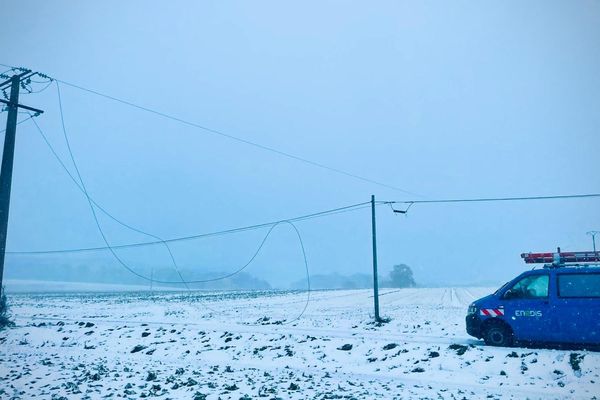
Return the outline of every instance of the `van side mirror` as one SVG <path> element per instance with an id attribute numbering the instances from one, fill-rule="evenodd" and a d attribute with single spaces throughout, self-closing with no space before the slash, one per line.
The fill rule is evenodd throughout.
<path id="1" fill-rule="evenodd" d="M 512 290 L 513 289 L 509 289 L 504 293 L 503 298 L 508 299 L 512 299 L 518 297 L 518 293 Z"/>

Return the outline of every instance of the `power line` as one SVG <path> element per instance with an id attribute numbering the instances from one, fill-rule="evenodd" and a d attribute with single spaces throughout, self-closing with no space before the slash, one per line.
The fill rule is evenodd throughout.
<path id="1" fill-rule="evenodd" d="M 30 91 L 26 91 L 24 94 L 28 95 L 31 94 L 35 94 L 43 92 L 51 86 L 53 82 L 54 81 L 50 80 L 46 82 L 31 81 L 34 83 L 45 84 L 45 85 L 43 88 L 36 90 L 31 89 Z"/>
<path id="2" fill-rule="evenodd" d="M 351 211 L 355 211 L 369 206 L 369 202 L 364 202 L 322 211 L 286 219 L 212 232 L 192 235 L 169 239 L 164 239 L 134 227 L 117 218 L 94 200 L 71 173 L 53 147 L 40 127 L 34 119 L 33 121 L 35 126 L 50 151 L 66 173 L 77 187 L 93 204 L 97 208 L 107 216 L 119 224 L 131 230 L 148 236 L 158 240 L 154 241 L 141 242 L 119 245 L 53 250 L 27 251 L 11 251 L 6 253 L 16 255 L 44 255 L 66 253 L 73 253 L 103 251 L 111 249 L 120 249 L 150 246 L 161 244 L 165 245 L 168 251 L 174 265 L 176 265 L 172 252 L 168 244 L 176 242 L 220 236 L 254 230 L 269 227 L 284 222 L 298 222 L 310 219 L 328 216 Z"/>
<path id="3" fill-rule="evenodd" d="M 422 197 L 420 195 L 389 184 L 359 175 L 337 168 L 283 151 L 270 146 L 265 145 L 245 139 L 202 125 L 153 109 L 143 106 L 109 95 L 62 80 L 54 78 L 57 81 L 68 86 L 135 108 L 168 119 L 217 135 L 270 152 L 323 169 L 352 178 L 415 196 Z"/>
<path id="4" fill-rule="evenodd" d="M 179 237 L 170 239 L 163 240 L 169 243 L 199 239 L 225 235 L 265 228 L 270 226 L 276 223 L 285 221 L 296 222 L 348 212 L 356 211 L 369 207 L 370 202 L 364 202 L 346 206 L 291 218 L 224 230 Z M 409 205 L 418 204 L 454 203 L 471 202 L 490 202 L 513 201 L 547 200 L 566 199 L 593 198 L 600 197 L 600 194 L 578 194 L 574 195 L 540 196 L 519 197 L 452 199 L 415 200 L 397 201 L 378 201 L 377 205 L 407 204 Z M 38 255 L 68 253 L 91 252 L 108 250 L 107 246 L 100 246 L 98 247 L 92 247 L 50 250 L 28 251 L 12 251 L 6 253 L 8 254 L 21 255 Z M 162 243 L 159 241 L 142 242 L 111 246 L 115 249 L 142 247 L 156 245 Z"/>
<path id="5" fill-rule="evenodd" d="M 326 170 L 352 178 L 415 196 L 421 197 L 421 195 L 389 184 L 359 175 L 337 168 L 283 151 L 270 146 L 265 145 L 235 136 L 216 129 L 211 128 L 147 107 L 103 93 L 96 90 L 90 89 L 70 82 L 54 78 L 49 78 L 51 79 L 77 89 L 83 91 L 126 105 L 168 119 L 217 135 L 248 145 L 308 164 Z M 0 63 L 1 66 L 16 69 L 16 67 Z"/>
<path id="6" fill-rule="evenodd" d="M 224 230 L 186 236 L 169 239 L 165 239 L 164 242 L 170 243 L 221 236 L 266 228 L 279 223 L 288 222 L 299 222 L 316 218 L 320 218 L 343 213 L 355 211 L 370 207 L 370 202 L 364 202 L 346 206 L 327 210 L 286 219 L 282 219 L 259 224 L 251 225 Z M 51 250 L 29 251 L 7 251 L 7 254 L 20 255 L 44 255 L 66 253 L 70 253 L 91 252 L 108 250 L 108 246 L 99 246 L 97 247 L 91 247 Z M 120 249 L 141 247 L 157 245 L 163 243 L 160 241 L 154 241 L 150 242 L 142 242 L 118 245 L 112 245 L 112 249 Z"/>
<path id="7" fill-rule="evenodd" d="M 486 198 L 472 198 L 450 199 L 413 200 L 387 201 L 382 201 L 378 204 L 417 204 L 440 203 L 455 203 L 478 202 L 493 202 L 516 201 L 548 200 L 567 199 L 594 198 L 600 197 L 600 193 L 593 193 L 591 194 L 574 194 L 562 195 L 540 196 L 510 197 Z"/>
<path id="8" fill-rule="evenodd" d="M 310 285 L 310 276 L 307 257 L 302 237 L 297 227 L 291 221 L 279 221 L 271 226 L 267 232 L 256 250 L 247 262 L 237 269 L 231 272 L 221 276 L 213 278 L 188 280 L 184 282 L 188 284 L 193 284 L 208 283 L 223 280 L 239 274 L 252 264 L 261 251 L 274 229 L 281 224 L 287 224 L 292 227 L 298 239 L 298 240 L 302 254 L 306 275 L 307 285 L 307 299 L 301 313 L 295 318 L 286 323 L 290 323 L 300 319 L 306 310 L 310 301 L 311 286 Z M 170 284 L 179 283 L 181 282 L 165 281 L 153 279 L 153 283 Z"/>
<path id="9" fill-rule="evenodd" d="M 19 125 L 29 120 L 30 119 L 34 118 L 35 116 L 31 114 L 29 114 L 29 117 L 17 122 L 17 125 Z M 4 134 L 6 131 L 6 129 L 2 129 L 1 131 L 0 129 L 0 134 Z"/>

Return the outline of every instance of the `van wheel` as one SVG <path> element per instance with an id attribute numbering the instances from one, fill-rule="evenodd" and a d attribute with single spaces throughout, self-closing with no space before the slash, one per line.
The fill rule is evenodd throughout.
<path id="1" fill-rule="evenodd" d="M 509 328 L 500 324 L 493 324 L 485 330 L 483 339 L 486 345 L 495 346 L 510 347 L 513 343 L 513 334 Z"/>

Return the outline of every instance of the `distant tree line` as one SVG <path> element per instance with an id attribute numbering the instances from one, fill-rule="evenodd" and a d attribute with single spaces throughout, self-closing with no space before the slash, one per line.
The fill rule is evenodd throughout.
<path id="1" fill-rule="evenodd" d="M 338 273 L 333 273 L 329 274 L 317 274 L 311 276 L 311 288 L 316 289 L 364 289 L 373 287 L 373 278 L 371 274 L 366 274 L 360 273 L 349 275 L 342 275 Z M 392 271 L 385 277 L 380 277 L 380 287 L 401 288 L 406 288 L 415 287 L 416 283 L 414 279 L 412 269 L 406 264 L 393 265 Z M 292 284 L 292 288 L 297 289 L 302 289 L 306 287 L 306 279 L 296 281 Z"/>
<path id="2" fill-rule="evenodd" d="M 10 265 L 6 270 L 5 279 L 76 282 L 150 286 L 149 281 L 136 276 L 119 265 L 115 265 L 114 261 L 92 260 L 84 261 L 75 259 L 58 262 L 52 259 L 33 257 L 28 259 L 22 258 L 11 260 Z M 373 288 L 373 276 L 369 273 L 359 273 L 348 275 L 344 275 L 337 273 L 311 275 L 311 289 L 358 289 Z M 271 285 L 266 280 L 258 278 L 245 271 L 222 280 L 190 285 L 196 289 L 214 289 L 219 290 L 238 289 L 253 290 L 272 289 Z M 388 274 L 383 274 L 379 277 L 380 287 L 400 288 L 416 286 L 412 270 L 407 264 L 399 264 L 394 266 Z M 157 267 L 153 269 L 147 266 L 131 265 L 140 274 L 159 280 L 177 282 L 180 278 L 176 271 L 171 267 Z M 200 269 L 189 268 L 179 268 L 185 280 L 203 280 L 217 278 L 227 273 L 224 271 L 216 271 L 204 272 Z M 306 289 L 306 279 L 302 278 L 290 284 L 292 289 Z M 155 283 L 154 286 L 167 286 L 184 287 L 180 284 L 159 284 Z"/>
<path id="3" fill-rule="evenodd" d="M 67 262 L 57 263 L 52 260 L 35 259 L 12 262 L 5 275 L 6 279 L 95 283 L 133 285 L 149 286 L 150 282 L 133 274 L 125 269 L 112 263 L 104 263 L 100 261 L 82 262 Z M 257 289 L 270 289 L 271 285 L 267 281 L 257 278 L 246 272 L 242 272 L 224 279 L 210 282 L 193 284 L 189 286 L 196 289 L 215 289 L 219 290 L 238 289 L 252 290 Z M 158 280 L 176 282 L 180 281 L 180 275 L 171 267 L 158 267 L 153 269 L 149 267 L 131 266 L 135 271 L 145 276 Z M 220 271 L 200 272 L 191 268 L 180 268 L 181 273 L 185 280 L 210 280 L 227 274 L 227 271 Z M 170 286 L 183 287 L 183 284 L 164 284 L 154 283 L 153 286 Z"/>

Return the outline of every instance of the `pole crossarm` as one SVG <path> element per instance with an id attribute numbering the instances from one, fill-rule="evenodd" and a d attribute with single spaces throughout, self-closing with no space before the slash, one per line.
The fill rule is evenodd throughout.
<path id="1" fill-rule="evenodd" d="M 12 102 L 2 99 L 0 99 L 0 102 L 6 104 L 10 107 L 15 107 L 20 108 L 34 112 L 38 114 L 40 114 L 44 113 L 44 111 L 36 108 L 20 104 L 13 104 Z"/>

